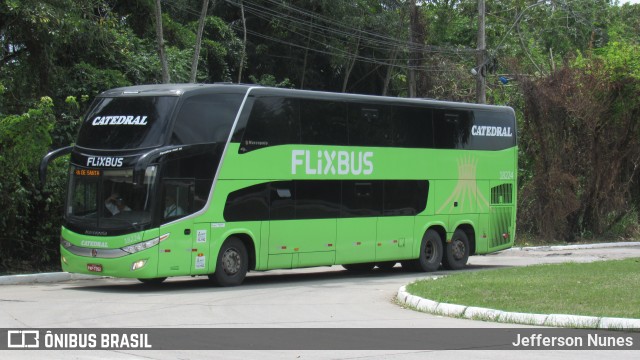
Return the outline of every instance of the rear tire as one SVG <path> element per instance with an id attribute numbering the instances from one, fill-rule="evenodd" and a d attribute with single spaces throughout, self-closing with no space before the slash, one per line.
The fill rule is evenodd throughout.
<path id="1" fill-rule="evenodd" d="M 245 278 L 248 271 L 248 255 L 247 250 L 244 244 L 239 238 L 231 237 L 225 241 L 220 249 L 217 260 L 215 273 L 209 275 L 209 279 L 215 284 L 223 287 L 240 285 Z"/>
<path id="2" fill-rule="evenodd" d="M 423 237 L 421 244 L 419 258 L 415 260 L 402 262 L 402 267 L 412 271 L 428 272 L 437 271 L 442 260 L 443 254 L 443 249 L 442 240 L 439 234 L 434 229 L 428 229 Z"/>
<path id="3" fill-rule="evenodd" d="M 458 270 L 465 267 L 469 257 L 470 251 L 469 239 L 466 233 L 462 229 L 457 229 L 454 233 L 451 242 L 447 243 L 445 253 L 443 260 L 443 267 L 452 270 Z"/>

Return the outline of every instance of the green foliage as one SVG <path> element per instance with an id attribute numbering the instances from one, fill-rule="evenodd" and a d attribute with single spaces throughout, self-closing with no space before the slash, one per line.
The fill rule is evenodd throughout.
<path id="1" fill-rule="evenodd" d="M 65 170 L 61 164 L 55 164 L 52 171 L 54 181 L 43 192 L 38 185 L 37 169 L 41 158 L 48 148 L 52 141 L 50 133 L 55 123 L 52 100 L 45 96 L 34 108 L 21 115 L 9 115 L 0 118 L 0 268 L 0 272 L 22 266 L 20 260 L 27 261 L 30 265 L 40 268 L 50 266 L 52 261 L 56 259 L 57 245 L 56 241 L 61 211 L 59 207 L 51 208 L 61 203 L 59 198 L 63 192 L 63 187 Z"/>
<path id="2" fill-rule="evenodd" d="M 278 82 L 274 76 L 270 74 L 264 74 L 258 79 L 251 74 L 250 79 L 253 83 L 265 86 L 284 88 L 294 88 L 294 86 L 287 77 L 282 82 Z"/>
<path id="3" fill-rule="evenodd" d="M 640 108 L 640 80 L 637 76 L 638 65 L 636 45 L 612 43 L 586 57 L 578 56 L 573 67 L 567 67 L 543 79 L 523 81 L 525 111 L 520 142 L 528 176 L 521 178 L 521 187 L 518 224 L 519 228 L 538 234 L 570 241 L 586 234 L 596 236 L 611 233 L 611 229 L 629 220 L 627 216 L 638 204 L 628 200 L 639 198 L 636 182 L 639 176 L 637 164 L 640 160 L 639 124 Z"/>

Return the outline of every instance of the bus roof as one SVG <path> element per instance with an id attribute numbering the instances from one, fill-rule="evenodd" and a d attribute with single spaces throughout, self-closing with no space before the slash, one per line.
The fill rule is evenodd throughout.
<path id="1" fill-rule="evenodd" d="M 140 85 L 116 88 L 102 92 L 99 96 L 102 97 L 149 96 L 180 96 L 187 93 L 216 93 L 222 90 L 227 93 L 229 92 L 236 93 L 245 93 L 253 85 L 242 85 L 227 83 L 201 84 L 188 83 L 180 84 L 162 84 Z"/>
<path id="2" fill-rule="evenodd" d="M 183 84 L 163 84 L 141 85 L 116 88 L 105 91 L 98 96 L 103 97 L 150 96 L 181 96 L 186 94 L 227 93 L 244 93 L 251 89 L 252 94 L 266 96 L 270 95 L 277 96 L 285 96 L 314 99 L 321 99 L 337 101 L 346 101 L 380 103 L 394 104 L 412 106 L 428 106 L 444 108 L 449 108 L 485 110 L 514 112 L 512 107 L 459 102 L 420 98 L 409 98 L 329 92 L 267 87 L 251 84 L 218 83 L 208 84 L 181 83 Z"/>

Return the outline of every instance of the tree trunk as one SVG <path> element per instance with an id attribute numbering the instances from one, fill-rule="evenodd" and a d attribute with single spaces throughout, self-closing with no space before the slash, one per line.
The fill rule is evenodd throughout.
<path id="1" fill-rule="evenodd" d="M 358 54 L 361 37 L 359 34 L 358 36 L 353 56 L 349 61 L 345 74 L 344 80 L 343 81 L 342 92 L 345 93 L 347 89 L 347 86 L 350 75 L 356 62 L 357 56 Z"/>
<path id="2" fill-rule="evenodd" d="M 154 9 L 156 21 L 156 32 L 157 38 L 158 52 L 161 64 L 162 70 L 162 83 L 170 83 L 170 78 L 167 61 L 164 45 L 161 7 L 160 0 L 156 0 Z"/>
<path id="3" fill-rule="evenodd" d="M 246 22 L 244 10 L 243 1 L 240 1 L 241 13 L 242 17 L 243 29 L 243 45 L 240 65 L 239 70 L 238 79 L 238 83 L 241 83 L 242 75 L 244 64 L 244 60 L 246 56 L 246 51 L 247 33 Z"/>
<path id="4" fill-rule="evenodd" d="M 201 46 L 201 42 L 206 16 L 208 9 L 209 0 L 203 0 L 202 10 L 200 15 L 199 22 L 194 53 L 191 69 L 190 80 L 191 83 L 195 83 L 196 79 L 199 57 Z"/>
<path id="5" fill-rule="evenodd" d="M 313 23 L 313 19 L 311 19 L 311 24 L 309 28 L 308 36 L 307 40 L 307 44 L 305 48 L 304 58 L 303 63 L 303 68 L 302 72 L 300 89 L 304 89 L 304 85 L 306 73 L 306 69 L 308 57 L 309 48 L 311 39 L 312 29 Z"/>
<path id="6" fill-rule="evenodd" d="M 478 0 L 478 21 L 477 44 L 477 57 L 476 65 L 477 63 L 476 86 L 476 99 L 478 104 L 485 104 L 486 102 L 485 71 L 482 69 L 485 65 L 485 52 L 486 48 L 485 41 L 485 0 Z"/>
<path id="7" fill-rule="evenodd" d="M 388 93 L 390 83 L 394 66 L 395 66 L 395 63 L 398 51 L 398 47 L 395 47 L 392 53 L 391 58 L 391 63 L 387 66 L 387 70 L 385 76 L 383 84 L 382 96 L 386 96 Z"/>

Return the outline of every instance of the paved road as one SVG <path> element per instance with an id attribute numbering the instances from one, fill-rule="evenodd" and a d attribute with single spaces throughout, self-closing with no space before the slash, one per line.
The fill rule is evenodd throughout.
<path id="1" fill-rule="evenodd" d="M 49 284 L 11 285 L 0 286 L 0 328 L 24 328 L 71 327 L 78 328 L 111 327 L 207 327 L 236 328 L 241 327 L 320 328 L 474 328 L 517 327 L 521 326 L 439 317 L 402 308 L 394 303 L 394 297 L 399 287 L 425 275 L 404 272 L 398 267 L 388 272 L 376 271 L 363 275 L 352 274 L 337 267 L 251 273 L 242 286 L 234 288 L 214 288 L 203 278 L 172 278 L 159 287 L 149 287 L 132 280 L 115 279 L 81 280 Z M 273 351 L 266 353 L 246 351 L 233 351 L 221 353 L 134 351 L 82 352 L 54 351 L 47 353 L 47 358 L 149 358 L 154 359 L 197 358 L 328 359 L 372 358 L 377 359 L 423 359 L 428 353 L 445 359 L 466 356 L 459 351 L 339 351 L 323 352 L 301 351 Z M 640 246 L 619 248 L 539 250 L 514 250 L 492 255 L 470 257 L 468 271 L 497 269 L 502 267 L 570 261 L 589 261 L 630 257 L 640 257 Z M 637 352 L 619 351 L 608 354 L 604 352 L 568 351 L 559 352 L 537 351 L 525 353 L 527 358 L 567 358 L 594 359 L 609 355 L 624 359 L 637 357 Z M 474 358 L 491 358 L 507 356 L 507 352 L 476 351 L 469 354 Z M 0 353 L 0 357 L 33 359 L 35 352 L 20 352 Z M 525 352 L 508 352 L 521 358 Z M 427 275 L 448 273 L 444 271 Z"/>

